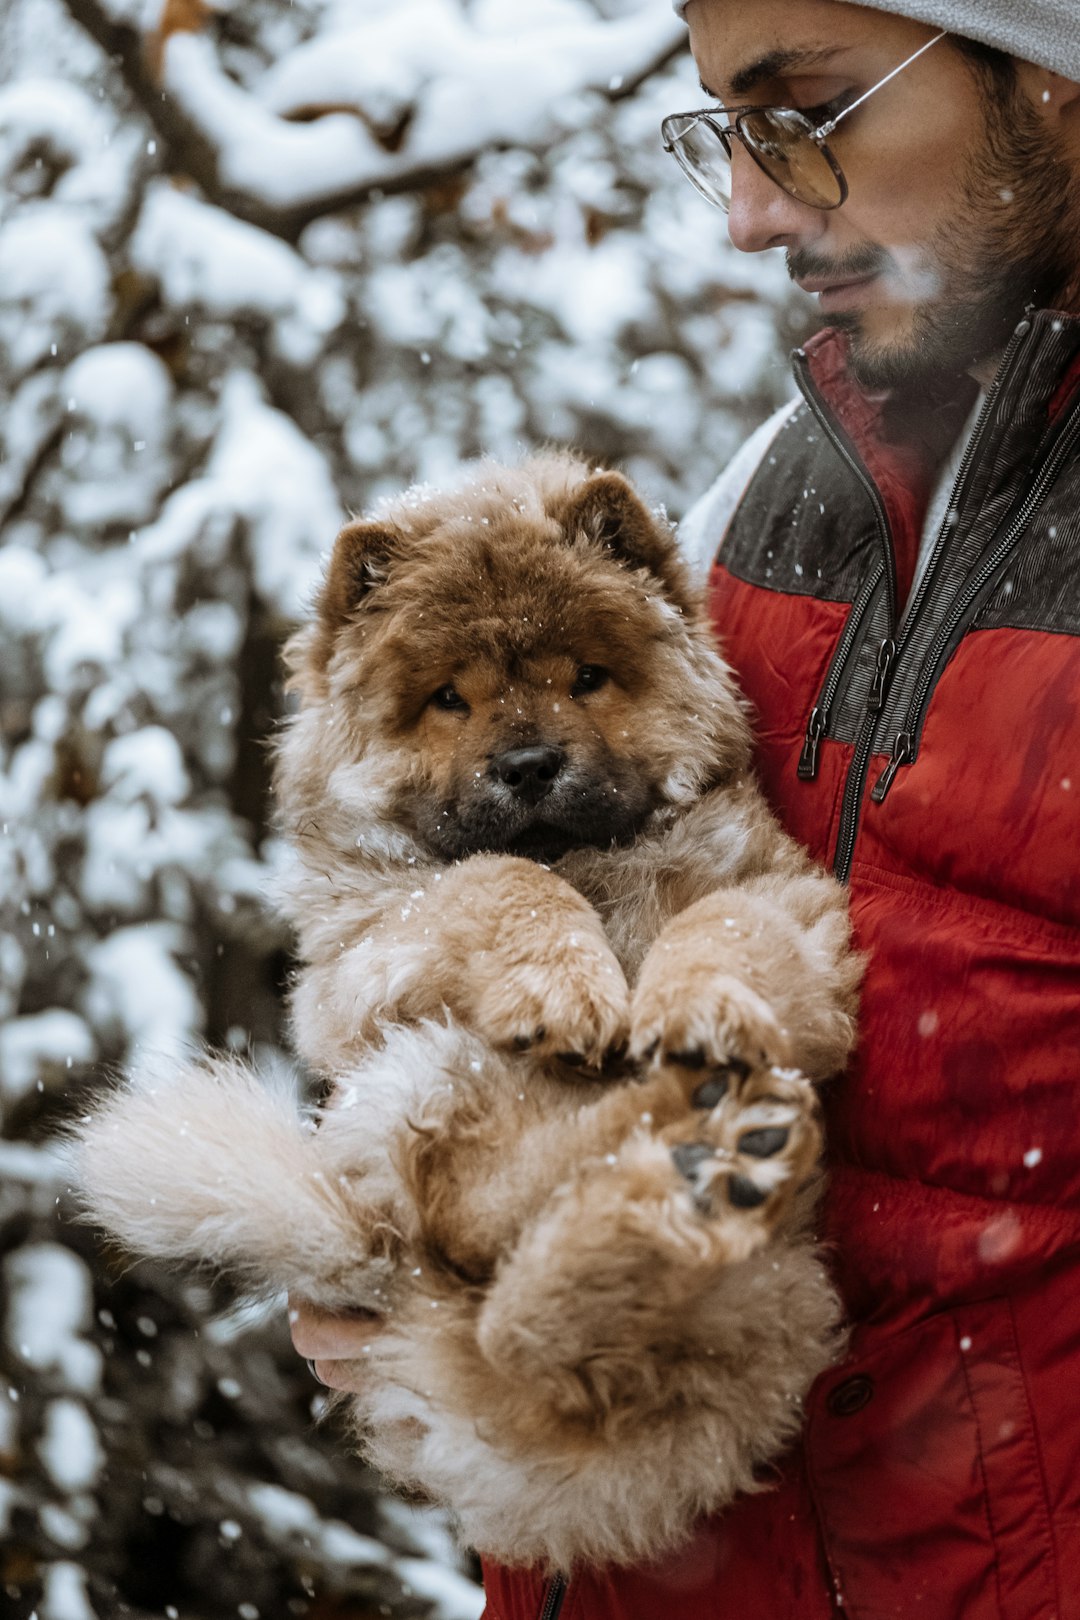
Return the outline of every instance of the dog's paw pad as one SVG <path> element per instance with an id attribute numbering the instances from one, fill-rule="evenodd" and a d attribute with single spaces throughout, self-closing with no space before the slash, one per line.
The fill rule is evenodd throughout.
<path id="1" fill-rule="evenodd" d="M 757 1159 L 767 1159 L 782 1151 L 789 1139 L 790 1130 L 783 1126 L 755 1128 L 745 1132 L 737 1138 L 736 1145 L 737 1151 Z"/>
<path id="2" fill-rule="evenodd" d="M 677 1172 L 687 1184 L 696 1210 L 700 1215 L 710 1215 L 713 1207 L 713 1188 L 720 1166 L 715 1149 L 707 1143 L 690 1141 L 677 1144 L 670 1150 L 671 1158 Z"/>
<path id="3" fill-rule="evenodd" d="M 678 1143 L 671 1151 L 671 1156 L 677 1170 L 686 1180 L 696 1183 L 699 1179 L 699 1173 L 704 1165 L 715 1158 L 714 1149 L 707 1144 L 695 1142 Z"/>
<path id="4" fill-rule="evenodd" d="M 720 1074 L 712 1077 L 695 1089 L 691 1096 L 691 1103 L 694 1108 L 711 1110 L 727 1097 L 730 1084 L 726 1075 Z"/>
<path id="5" fill-rule="evenodd" d="M 713 1070 L 708 1079 L 700 1083 L 690 1095 L 691 1105 L 697 1109 L 712 1110 L 721 1104 L 733 1090 L 737 1090 L 751 1072 L 750 1066 L 739 1059 L 732 1059 Z"/>
<path id="6" fill-rule="evenodd" d="M 765 1203 L 769 1196 L 769 1191 L 760 1187 L 748 1176 L 736 1173 L 730 1176 L 727 1187 L 728 1199 L 733 1207 L 743 1210 L 756 1209 Z"/>

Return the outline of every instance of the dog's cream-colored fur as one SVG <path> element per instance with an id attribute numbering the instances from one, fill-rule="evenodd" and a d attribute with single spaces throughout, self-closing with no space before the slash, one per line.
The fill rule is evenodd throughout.
<path id="1" fill-rule="evenodd" d="M 619 477 L 552 454 L 509 469 L 485 465 L 456 491 L 412 493 L 340 535 L 314 617 L 288 651 L 299 706 L 279 745 L 276 792 L 296 860 L 285 888 L 303 959 L 292 1000 L 296 1046 L 333 1087 L 315 1120 L 239 1063 L 212 1057 L 132 1083 L 109 1096 L 72 1143 L 72 1174 L 88 1212 L 134 1252 L 220 1266 L 253 1286 L 287 1288 L 328 1307 L 373 1307 L 386 1323 L 359 1370 L 364 1394 L 346 1397 L 359 1443 L 390 1480 L 448 1505 L 466 1542 L 506 1562 L 559 1568 L 656 1556 L 686 1536 L 695 1518 L 759 1486 L 760 1468 L 796 1434 L 806 1388 L 837 1352 L 839 1308 L 811 1236 L 820 1141 L 814 1085 L 842 1069 L 851 1045 L 858 962 L 849 950 L 845 895 L 775 824 L 751 775 L 747 720 L 667 528 Z"/>

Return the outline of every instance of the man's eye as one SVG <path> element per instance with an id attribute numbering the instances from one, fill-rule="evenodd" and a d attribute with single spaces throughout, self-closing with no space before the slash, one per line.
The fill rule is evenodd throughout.
<path id="1" fill-rule="evenodd" d="M 446 684 L 435 691 L 430 699 L 431 705 L 444 710 L 465 710 L 469 707 L 466 701 L 452 684 Z"/>
<path id="2" fill-rule="evenodd" d="M 816 128 L 838 116 L 855 98 L 855 91 L 845 91 L 827 101 L 808 106 L 799 106 L 795 108 Z"/>
<path id="3" fill-rule="evenodd" d="M 602 666 L 586 664 L 579 668 L 573 685 L 571 689 L 571 695 L 575 696 L 595 691 L 604 685 L 609 679 L 609 672 Z"/>

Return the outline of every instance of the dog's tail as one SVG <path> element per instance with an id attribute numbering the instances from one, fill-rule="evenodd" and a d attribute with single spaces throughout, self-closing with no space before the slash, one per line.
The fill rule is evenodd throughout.
<path id="1" fill-rule="evenodd" d="M 374 1204 L 365 1178 L 347 1174 L 327 1137 L 335 1134 L 316 1130 L 287 1089 L 263 1081 L 248 1065 L 230 1058 L 208 1057 L 127 1082 L 67 1132 L 63 1152 L 74 1197 L 83 1219 L 103 1228 L 126 1249 L 139 1256 L 210 1266 L 257 1290 L 288 1288 L 329 1306 L 379 1304 L 396 1248 L 396 1236 L 385 1208 Z"/>

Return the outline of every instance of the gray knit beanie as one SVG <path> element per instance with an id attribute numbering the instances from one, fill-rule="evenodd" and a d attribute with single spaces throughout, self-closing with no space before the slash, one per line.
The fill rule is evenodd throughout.
<path id="1" fill-rule="evenodd" d="M 1046 67 L 1076 82 L 1080 82 L 1080 18 L 1078 0 L 858 0 L 872 8 L 907 17 L 974 39 L 1027 61 Z M 675 0 L 675 9 L 681 16 L 689 0 Z"/>

